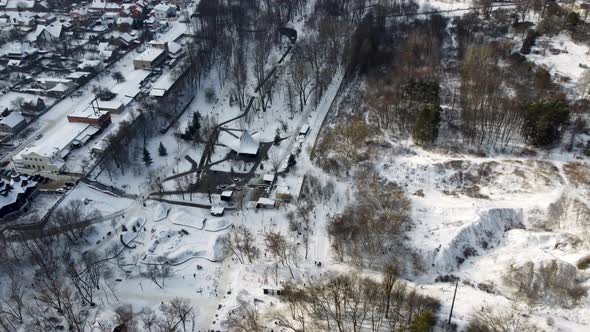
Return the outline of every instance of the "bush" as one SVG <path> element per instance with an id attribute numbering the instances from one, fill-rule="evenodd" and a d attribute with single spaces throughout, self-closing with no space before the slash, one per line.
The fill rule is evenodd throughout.
<path id="1" fill-rule="evenodd" d="M 581 270 L 584 270 L 590 267 L 590 254 L 589 254 L 580 258 L 576 263 L 577 268 Z"/>
<path id="2" fill-rule="evenodd" d="M 551 74 L 544 68 L 539 68 L 536 72 L 535 74 L 534 83 L 536 90 L 545 90 L 550 87 L 551 83 Z"/>
<path id="3" fill-rule="evenodd" d="M 530 54 L 531 50 L 531 47 L 535 45 L 536 40 L 539 35 L 539 33 L 533 29 L 527 30 L 527 34 L 524 40 L 521 48 L 520 51 L 523 54 Z"/>
<path id="4" fill-rule="evenodd" d="M 215 102 L 216 98 L 216 94 L 215 90 L 211 87 L 205 89 L 205 96 L 207 103 L 211 104 Z"/>
<path id="5" fill-rule="evenodd" d="M 577 26 L 580 22 L 580 17 L 578 13 L 576 12 L 569 12 L 567 15 L 566 20 L 566 24 L 569 26 L 573 27 Z"/>
<path id="6" fill-rule="evenodd" d="M 410 327 L 409 331 L 414 332 L 427 332 L 431 331 L 436 322 L 436 320 L 432 313 L 428 311 L 422 311 L 424 312 L 420 313 L 412 323 Z"/>

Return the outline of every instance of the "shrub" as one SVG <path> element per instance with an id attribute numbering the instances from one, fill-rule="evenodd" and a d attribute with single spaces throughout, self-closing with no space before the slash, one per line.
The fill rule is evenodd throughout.
<path id="1" fill-rule="evenodd" d="M 550 87 L 551 83 L 551 77 L 550 72 L 543 68 L 540 68 L 536 71 L 534 81 L 534 85 L 537 90 L 544 90 Z"/>
<path id="2" fill-rule="evenodd" d="M 590 267 L 590 254 L 589 254 L 580 258 L 576 263 L 577 268 L 581 270 L 584 270 Z"/>
<path id="3" fill-rule="evenodd" d="M 215 102 L 216 97 L 216 93 L 214 89 L 211 87 L 205 89 L 205 96 L 207 103 L 211 104 Z"/>
<path id="4" fill-rule="evenodd" d="M 521 48 L 520 51 L 523 54 L 530 54 L 531 50 L 531 47 L 535 45 L 536 40 L 539 35 L 539 34 L 536 30 L 532 29 L 531 29 L 527 31 L 527 34 L 524 40 Z"/>
<path id="5" fill-rule="evenodd" d="M 431 331 L 432 327 L 436 324 L 436 320 L 432 313 L 428 311 L 422 311 L 424 312 L 420 313 L 412 323 L 410 327 L 409 331 L 414 332 L 426 332 Z"/>

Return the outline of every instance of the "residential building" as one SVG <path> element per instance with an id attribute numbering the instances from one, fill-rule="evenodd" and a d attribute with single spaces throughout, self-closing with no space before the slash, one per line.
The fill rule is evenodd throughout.
<path id="1" fill-rule="evenodd" d="M 152 11 L 155 18 L 159 20 L 166 20 L 171 17 L 175 17 L 176 15 L 176 8 L 173 6 L 165 4 L 160 3 L 154 7 Z"/>
<path id="2" fill-rule="evenodd" d="M 172 42 L 168 44 L 168 54 L 172 59 L 176 59 L 180 57 L 184 54 L 184 50 L 182 46 L 178 43 L 174 42 Z"/>
<path id="3" fill-rule="evenodd" d="M 4 220 L 13 218 L 28 210 L 31 201 L 38 192 L 39 182 L 33 177 L 19 175 L 11 179 L 0 179 L 0 218 Z"/>
<path id="4" fill-rule="evenodd" d="M 152 48 L 147 49 L 138 56 L 133 60 L 135 70 L 136 69 L 146 69 L 150 70 L 156 67 L 164 61 L 166 56 L 166 50 L 158 48 Z"/>
<path id="5" fill-rule="evenodd" d="M 0 120 L 0 131 L 6 133 L 14 134 L 17 133 L 26 126 L 26 120 L 20 112 L 12 112 L 7 116 Z"/>
<path id="6" fill-rule="evenodd" d="M 32 37 L 32 42 L 43 43 L 52 43 L 62 39 L 64 35 L 63 26 L 59 23 L 54 23 L 49 25 L 38 25 L 35 32 Z"/>

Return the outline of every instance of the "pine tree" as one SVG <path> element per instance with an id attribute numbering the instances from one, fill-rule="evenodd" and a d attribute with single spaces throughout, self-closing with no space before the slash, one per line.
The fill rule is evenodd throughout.
<path id="1" fill-rule="evenodd" d="M 440 108 L 432 105 L 428 105 L 419 113 L 417 117 L 416 122 L 414 129 L 414 139 L 418 145 L 426 145 L 434 143 L 438 135 L 438 131 L 440 119 Z"/>
<path id="2" fill-rule="evenodd" d="M 192 119 L 191 128 L 193 131 L 197 131 L 201 129 L 201 124 L 200 119 L 201 121 L 201 116 L 199 112 L 194 112 Z"/>
<path id="3" fill-rule="evenodd" d="M 190 137 L 192 138 L 193 142 L 198 143 L 201 139 L 200 128 L 201 130 L 201 118 L 200 113 L 196 112 L 195 112 L 193 116 L 190 131 L 191 129 L 191 135 Z"/>
<path id="4" fill-rule="evenodd" d="M 274 145 L 278 146 L 280 143 L 281 139 L 278 127 L 276 130 L 276 133 L 274 139 Z"/>
<path id="5" fill-rule="evenodd" d="M 150 154 L 148 150 L 144 147 L 143 152 L 143 160 L 146 167 L 150 166 L 153 162 Z"/>
<path id="6" fill-rule="evenodd" d="M 288 168 L 290 168 L 296 165 L 296 160 L 294 155 L 292 153 L 289 157 L 287 164 Z"/>
<path id="7" fill-rule="evenodd" d="M 164 145 L 160 142 L 158 150 L 159 156 L 164 157 L 162 156 L 167 156 L 167 150 Z"/>

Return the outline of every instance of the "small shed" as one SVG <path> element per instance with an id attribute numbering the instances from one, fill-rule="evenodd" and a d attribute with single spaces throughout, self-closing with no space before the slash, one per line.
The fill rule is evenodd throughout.
<path id="1" fill-rule="evenodd" d="M 266 184 L 271 184 L 273 183 L 275 179 L 275 175 L 271 173 L 266 173 L 268 174 L 263 175 L 263 182 L 268 183 Z"/>
<path id="2" fill-rule="evenodd" d="M 285 200 L 286 201 L 291 199 L 292 197 L 291 192 L 290 194 L 289 187 L 287 186 L 278 186 L 276 190 L 276 198 L 281 200 Z"/>
<path id="3" fill-rule="evenodd" d="M 262 197 L 258 199 L 258 200 L 256 203 L 256 208 L 273 208 L 277 205 L 276 204 L 275 200 L 267 198 Z"/>
<path id="4" fill-rule="evenodd" d="M 224 207 L 216 206 L 212 206 L 210 212 L 211 215 L 214 216 L 223 216 L 225 208 Z"/>
<path id="5" fill-rule="evenodd" d="M 227 191 L 223 191 L 220 196 L 222 201 L 230 201 L 233 195 L 233 191 L 229 190 L 225 190 Z"/>
<path id="6" fill-rule="evenodd" d="M 304 136 L 307 135 L 310 129 L 310 126 L 307 124 L 306 124 L 302 126 L 299 132 L 299 136 L 300 135 Z"/>

